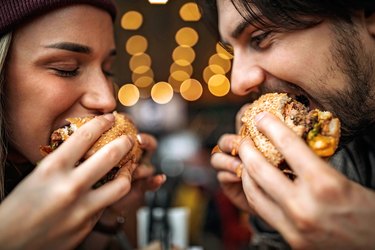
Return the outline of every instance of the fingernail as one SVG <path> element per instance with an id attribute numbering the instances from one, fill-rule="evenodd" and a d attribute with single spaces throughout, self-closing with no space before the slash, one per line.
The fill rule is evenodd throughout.
<path id="1" fill-rule="evenodd" d="M 255 119 L 256 124 L 257 123 L 262 119 L 263 119 L 266 114 L 265 112 L 260 112 L 262 113 L 257 114 L 254 119 Z"/>
<path id="2" fill-rule="evenodd" d="M 138 134 L 137 133 L 136 137 L 139 144 L 142 144 L 142 139 L 140 135 Z"/>
<path id="3" fill-rule="evenodd" d="M 160 174 L 162 182 L 164 183 L 167 179 L 166 175 L 162 174 L 161 176 Z"/>
<path id="4" fill-rule="evenodd" d="M 115 119 L 114 115 L 111 113 L 106 114 L 102 115 L 102 117 L 108 120 L 108 121 L 113 122 Z"/>

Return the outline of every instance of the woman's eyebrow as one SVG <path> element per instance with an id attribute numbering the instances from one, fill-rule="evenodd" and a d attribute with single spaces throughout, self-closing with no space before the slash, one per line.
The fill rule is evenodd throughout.
<path id="1" fill-rule="evenodd" d="M 69 42 L 59 42 L 57 43 L 56 43 L 45 46 L 47 48 L 51 48 L 65 50 L 79 53 L 90 54 L 92 53 L 92 49 L 89 47 L 85 45 Z"/>

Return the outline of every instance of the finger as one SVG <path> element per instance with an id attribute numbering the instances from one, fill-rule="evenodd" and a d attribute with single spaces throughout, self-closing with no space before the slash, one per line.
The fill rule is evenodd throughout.
<path id="1" fill-rule="evenodd" d="M 217 175 L 217 178 L 221 184 L 238 183 L 240 183 L 242 179 L 232 173 L 225 171 L 219 171 Z"/>
<path id="2" fill-rule="evenodd" d="M 246 103 L 248 104 L 243 105 L 239 111 L 237 112 L 235 120 L 236 122 L 236 127 L 235 125 L 236 129 L 237 134 L 240 130 L 243 123 L 242 123 L 241 119 L 244 113 L 248 108 L 250 105 L 250 103 Z"/>
<path id="3" fill-rule="evenodd" d="M 283 209 L 268 196 L 253 180 L 249 174 L 245 173 L 242 176 L 243 188 L 250 207 L 253 208 L 256 213 L 272 227 L 279 231 L 283 236 L 288 235 L 288 237 L 293 237 L 297 235 L 297 231 L 286 215 L 284 213 Z"/>
<path id="4" fill-rule="evenodd" d="M 240 166 L 242 162 L 236 157 L 231 156 L 224 153 L 215 153 L 215 154 L 211 156 L 211 165 L 218 171 L 227 171 L 235 175 L 236 175 L 236 171 L 239 166 Z"/>
<path id="5" fill-rule="evenodd" d="M 116 176 L 116 178 L 108 182 L 100 187 L 96 189 L 92 189 L 83 199 L 81 206 L 88 210 L 89 213 L 94 213 L 99 210 L 109 206 L 117 201 L 126 195 L 130 191 L 131 185 L 131 177 L 127 174 L 121 174 Z"/>
<path id="6" fill-rule="evenodd" d="M 45 157 L 45 161 L 52 161 L 54 166 L 66 168 L 71 168 L 75 167 L 75 163 L 78 162 L 100 136 L 104 132 L 112 126 L 114 122 L 114 118 L 113 114 L 107 114 L 105 115 L 96 117 L 83 125 L 75 132 L 57 149 L 51 154 Z"/>
<path id="7" fill-rule="evenodd" d="M 145 191 L 152 191 L 154 192 L 161 187 L 162 184 L 164 184 L 167 178 L 166 179 L 166 175 L 162 174 L 158 175 L 157 175 L 150 177 L 146 180 L 145 187 Z"/>
<path id="8" fill-rule="evenodd" d="M 218 145 L 220 149 L 224 152 L 231 154 L 233 154 L 233 149 L 235 149 L 237 150 L 239 142 L 240 142 L 241 138 L 241 136 L 234 134 L 226 134 L 222 136 L 221 136 L 218 142 Z M 234 154 L 235 155 L 238 153 Z"/>
<path id="9" fill-rule="evenodd" d="M 155 168 L 152 166 L 151 166 L 148 164 L 141 163 L 135 170 L 133 174 L 133 179 L 136 180 L 146 178 L 152 176 L 155 172 Z"/>
<path id="10" fill-rule="evenodd" d="M 133 174 L 138 165 L 130 161 L 125 164 L 125 165 L 120 168 L 116 174 L 115 179 L 117 178 L 121 178 L 123 177 L 129 179 L 131 181 L 133 181 Z"/>
<path id="11" fill-rule="evenodd" d="M 259 131 L 266 135 L 285 158 L 290 166 L 298 176 L 303 178 L 305 174 L 306 175 L 317 173 L 319 173 L 318 165 L 320 165 L 322 161 L 307 145 L 300 137 L 284 124 L 277 118 L 269 113 L 263 112 L 256 116 L 257 124 Z"/>
<path id="12" fill-rule="evenodd" d="M 134 190 L 134 188 L 139 190 L 139 192 L 143 193 L 146 191 L 156 191 L 166 180 L 166 175 L 162 174 L 160 174 L 153 176 L 149 176 L 145 178 L 141 179 L 134 180 L 132 185 Z"/>
<path id="13" fill-rule="evenodd" d="M 292 181 L 287 178 L 279 169 L 270 164 L 262 154 L 255 147 L 253 143 L 250 138 L 245 138 L 241 143 L 239 150 L 240 158 L 242 159 L 244 168 L 243 169 L 243 173 L 246 172 L 252 179 L 258 185 L 262 188 L 262 190 L 274 200 L 281 206 L 286 206 L 286 201 L 292 196 L 295 191 L 295 188 Z"/>
<path id="14" fill-rule="evenodd" d="M 148 160 L 150 160 L 156 149 L 158 144 L 156 138 L 151 135 L 143 133 L 141 133 L 137 135 L 137 138 L 140 144 L 140 147 L 145 151 L 143 156 L 142 158 L 147 161 Z"/>
<path id="15" fill-rule="evenodd" d="M 126 135 L 119 137 L 107 144 L 101 148 L 94 154 L 73 170 L 73 178 L 75 178 L 77 182 L 81 183 L 88 188 L 89 188 L 112 169 L 113 167 L 117 165 L 122 158 L 126 155 L 132 147 L 133 143 L 130 137 Z"/>

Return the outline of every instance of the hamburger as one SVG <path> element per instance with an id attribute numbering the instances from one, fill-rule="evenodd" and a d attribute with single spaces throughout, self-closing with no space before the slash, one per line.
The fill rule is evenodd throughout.
<path id="1" fill-rule="evenodd" d="M 83 157 L 77 164 L 88 158 L 105 145 L 122 135 L 128 135 L 132 137 L 134 144 L 132 148 L 121 160 L 116 167 L 115 167 L 93 186 L 97 187 L 113 179 L 119 169 L 130 163 L 135 163 L 139 161 L 142 154 L 142 150 L 137 139 L 138 130 L 130 118 L 125 115 L 118 113 L 114 110 L 115 121 L 112 127 L 101 135 L 98 139 Z M 76 131 L 80 127 L 87 122 L 94 118 L 94 116 L 88 116 L 84 117 L 75 117 L 66 119 L 69 123 L 69 124 L 54 131 L 51 135 L 49 145 L 40 146 L 40 153 L 45 156 L 54 151 Z"/>
<path id="2" fill-rule="evenodd" d="M 269 93 L 263 95 L 258 99 L 249 105 L 242 115 L 241 120 L 242 124 L 239 133 L 242 137 L 250 137 L 253 141 L 256 147 L 272 165 L 280 169 L 293 180 L 296 176 L 286 163 L 284 157 L 270 141 L 267 137 L 262 134 L 256 127 L 254 118 L 259 113 L 266 111 L 271 113 L 277 117 L 282 121 L 298 135 L 303 138 L 309 147 L 319 156 L 323 158 L 328 158 L 333 155 L 337 148 L 339 143 L 340 133 L 340 122 L 338 118 L 333 117 L 332 113 L 328 111 L 322 111 L 318 109 L 311 110 L 300 102 L 292 98 L 286 93 Z M 242 169 L 238 169 L 237 175 L 241 174 Z"/>

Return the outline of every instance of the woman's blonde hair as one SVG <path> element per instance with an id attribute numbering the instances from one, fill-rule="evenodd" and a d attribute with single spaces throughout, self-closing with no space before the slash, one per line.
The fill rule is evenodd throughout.
<path id="1" fill-rule="evenodd" d="M 12 36 L 10 32 L 0 38 L 0 201 L 4 199 L 5 194 L 4 185 L 4 176 L 5 168 L 7 153 L 7 135 L 6 130 L 5 109 L 4 107 L 5 103 L 5 95 L 4 91 L 5 87 L 5 68 L 6 60 L 11 41 Z"/>

